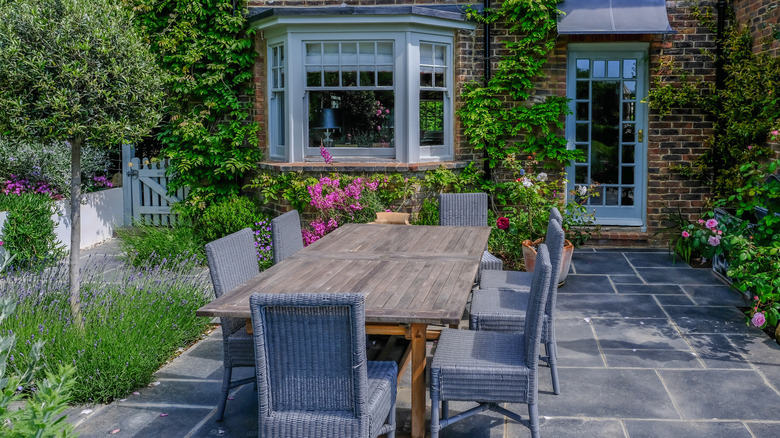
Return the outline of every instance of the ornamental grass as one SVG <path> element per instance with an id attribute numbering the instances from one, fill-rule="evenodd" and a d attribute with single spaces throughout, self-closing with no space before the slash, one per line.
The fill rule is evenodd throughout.
<path id="1" fill-rule="evenodd" d="M 185 347 L 200 337 L 206 329 L 209 320 L 195 316 L 195 311 L 211 299 L 214 292 L 205 270 L 192 271 L 192 260 L 182 257 L 172 263 L 166 259 L 154 260 L 140 268 L 122 267 L 104 272 L 107 260 L 99 257 L 89 259 L 81 269 L 81 305 L 83 330 L 75 323 L 69 305 L 67 264 L 62 263 L 41 272 L 10 272 L 0 279 L 0 296 L 9 296 L 17 301 L 17 311 L 0 324 L 0 334 L 16 334 L 17 346 L 9 360 L 10 370 L 26 368 L 33 344 L 38 340 L 44 340 L 43 361 L 47 369 L 56 370 L 59 364 L 73 364 L 76 368 L 75 383 L 72 394 L 74 402 L 108 402 L 152 381 L 153 373 Z"/>

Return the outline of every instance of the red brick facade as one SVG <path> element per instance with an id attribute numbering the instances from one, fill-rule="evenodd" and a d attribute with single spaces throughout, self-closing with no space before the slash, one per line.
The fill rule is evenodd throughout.
<path id="1" fill-rule="evenodd" d="M 775 56 L 780 55 L 780 43 L 776 36 L 780 29 L 780 4 L 775 0 L 732 0 L 732 7 L 735 13 L 735 17 L 740 23 L 749 27 L 754 41 L 754 50 L 756 53 L 765 52 Z"/>

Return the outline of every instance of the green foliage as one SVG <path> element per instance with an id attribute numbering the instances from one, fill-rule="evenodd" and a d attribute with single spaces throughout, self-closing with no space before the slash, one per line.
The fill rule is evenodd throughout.
<path id="1" fill-rule="evenodd" d="M 475 83 L 468 84 L 462 95 L 464 103 L 458 112 L 470 142 L 475 148 L 485 150 L 490 167 L 494 167 L 505 158 L 519 153 L 534 154 L 536 158 L 552 167 L 582 158 L 581 152 L 567 149 L 566 139 L 558 133 L 564 129 L 564 115 L 569 114 L 568 99 L 558 96 L 549 96 L 540 101 L 532 96 L 534 81 L 542 77 L 547 55 L 554 47 L 555 43 L 559 0 L 510 0 L 502 3 L 500 8 L 483 17 L 472 12 L 471 17 L 479 21 L 506 24 L 509 35 L 517 36 L 515 40 L 510 39 L 504 44 L 508 54 L 503 57 L 486 85 Z M 520 143 L 514 139 L 522 134 L 524 142 Z"/>
<path id="2" fill-rule="evenodd" d="M 146 134 L 160 120 L 163 101 L 161 90 L 162 75 L 142 38 L 134 30 L 130 11 L 110 0 L 0 0 L 0 113 L 0 132 L 10 137 L 65 141 L 82 140 L 90 144 L 113 145 L 135 140 Z"/>
<path id="3" fill-rule="evenodd" d="M 10 331 L 0 335 L 0 436 L 11 438 L 46 437 L 56 437 L 66 438 L 78 436 L 72 432 L 73 426 L 66 422 L 66 417 L 61 415 L 68 406 L 69 395 L 75 383 L 75 368 L 71 365 L 58 364 L 55 372 L 47 371 L 44 378 L 35 382 L 34 391 L 22 392 L 29 389 L 30 382 L 34 375 L 31 370 L 39 370 L 41 366 L 41 349 L 44 343 L 40 340 L 32 344 L 27 370 L 20 373 L 14 361 L 13 353 L 20 354 L 16 349 L 16 334 Z M 9 296 L 3 296 L 0 300 L 0 328 L 16 309 L 16 304 Z M 27 396 L 24 406 L 20 409 L 11 409 L 11 404 L 22 401 Z M 6 373 L 10 370 L 11 374 Z"/>
<path id="4" fill-rule="evenodd" d="M 0 233 L 0 237 L 6 250 L 15 256 L 10 265 L 20 268 L 34 268 L 57 260 L 64 254 L 64 250 L 55 233 L 55 224 L 51 218 L 54 211 L 54 202 L 48 195 L 38 194 L 4 195 L 0 194 L 0 211 L 7 210 L 8 215 Z"/>
<path id="5" fill-rule="evenodd" d="M 183 255 L 193 257 L 189 260 L 194 264 L 205 265 L 206 260 L 203 246 L 204 242 L 191 225 L 185 222 L 169 227 L 158 227 L 144 224 L 140 224 L 127 228 L 119 228 L 115 230 L 119 238 L 119 246 L 124 253 L 127 261 L 132 265 L 138 267 L 148 264 L 155 260 L 166 265 L 177 263 L 176 260 Z"/>
<path id="6" fill-rule="evenodd" d="M 197 275 L 188 269 L 191 261 L 180 259 L 164 268 L 161 264 L 144 266 L 137 270 L 123 267 L 113 271 L 108 282 L 103 276 L 103 259 L 89 260 L 82 270 L 81 301 L 84 329 L 80 329 L 72 320 L 69 309 L 68 272 L 63 265 L 37 273 L 12 272 L 6 280 L 0 283 L 0 296 L 9 297 L 17 302 L 17 311 L 0 324 L 0 334 L 8 334 L 10 330 L 20 339 L 46 340 L 45 354 L 41 356 L 46 369 L 57 369 L 58 364 L 71 364 L 76 366 L 75 384 L 72 389 L 73 400 L 78 403 L 102 403 L 125 396 L 130 392 L 149 383 L 160 366 L 177 354 L 177 350 L 199 338 L 210 320 L 195 316 L 195 311 L 212 299 L 212 289 L 207 275 Z M 23 370 L 31 360 L 32 345 L 20 342 L 15 352 L 13 366 Z M 37 379 L 33 384 L 40 389 L 45 386 Z"/>
<path id="7" fill-rule="evenodd" d="M 301 172 L 285 172 L 277 174 L 268 172 L 261 172 L 256 176 L 245 187 L 258 190 L 260 194 L 266 202 L 276 202 L 282 199 L 290 203 L 295 210 L 304 211 L 312 200 L 307 190 L 307 186 L 316 184 L 317 179 L 313 177 L 307 177 Z"/>
<path id="8" fill-rule="evenodd" d="M 254 223 L 266 218 L 260 211 L 259 206 L 249 198 L 245 196 L 234 195 L 213 203 L 206 208 L 195 220 L 197 233 L 201 236 L 201 240 L 205 242 L 209 242 L 228 235 L 247 227 L 252 227 Z"/>
<path id="9" fill-rule="evenodd" d="M 424 177 L 420 184 L 425 189 L 437 193 L 451 192 L 454 193 L 460 193 L 477 191 L 485 188 L 486 183 L 483 178 L 483 172 L 475 166 L 472 161 L 461 171 L 456 173 L 442 166 L 435 170 L 426 172 Z"/>
<path id="10" fill-rule="evenodd" d="M 172 159 L 172 170 L 178 176 L 171 189 L 188 186 L 192 188 L 191 196 L 202 197 L 210 193 L 218 195 L 237 194 L 240 187 L 242 173 L 252 169 L 261 158 L 257 137 L 258 125 L 252 121 L 252 101 L 246 97 L 252 95 L 252 78 L 255 56 L 252 46 L 253 29 L 246 30 L 246 1 L 218 0 L 126 0 L 136 13 L 136 23 L 148 38 L 160 64 L 167 72 L 165 86 L 173 104 L 158 136 L 163 145 L 163 152 Z"/>
<path id="11" fill-rule="evenodd" d="M 424 199 L 419 212 L 413 223 L 415 225 L 439 225 L 439 205 L 438 200 L 434 197 L 430 197 L 425 199 Z"/>
<path id="12" fill-rule="evenodd" d="M 780 58 L 769 56 L 765 53 L 753 54 L 753 42 L 748 28 L 735 25 L 728 29 L 723 43 L 724 89 L 716 89 L 715 84 L 693 76 L 693 72 L 676 67 L 670 61 L 662 63 L 647 99 L 651 107 L 657 109 L 662 116 L 668 115 L 675 108 L 699 108 L 714 121 L 714 133 L 709 141 L 710 147 L 699 159 L 690 164 L 675 167 L 684 175 L 710 182 L 716 197 L 727 198 L 745 184 L 746 178 L 740 169 L 742 165 L 761 160 L 772 155 L 766 143 L 771 129 L 780 118 L 780 98 L 776 95 L 780 87 Z M 705 19 L 707 14 L 699 14 Z"/>
<path id="13" fill-rule="evenodd" d="M 730 238 L 731 245 L 728 274 L 734 281 L 734 285 L 741 291 L 752 298 L 753 306 L 747 313 L 748 319 L 752 319 L 757 313 L 763 313 L 766 323 L 757 325 L 777 325 L 780 318 L 780 241 L 775 240 L 760 244 L 750 236 L 736 235 Z"/>

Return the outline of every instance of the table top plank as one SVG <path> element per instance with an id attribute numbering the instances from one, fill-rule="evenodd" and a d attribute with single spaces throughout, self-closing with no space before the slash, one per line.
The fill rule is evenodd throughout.
<path id="1" fill-rule="evenodd" d="M 371 224 L 346 224 L 282 262 L 268 269 L 197 311 L 199 316 L 220 316 L 249 317 L 249 297 L 253 292 L 274 293 L 292 293 L 299 292 L 318 293 L 333 292 L 340 293 L 355 292 L 366 294 L 366 322 L 425 323 L 457 323 L 461 316 L 490 232 L 490 227 L 450 227 Z"/>

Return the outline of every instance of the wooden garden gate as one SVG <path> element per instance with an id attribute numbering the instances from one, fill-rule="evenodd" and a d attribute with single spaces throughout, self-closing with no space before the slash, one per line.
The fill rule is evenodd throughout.
<path id="1" fill-rule="evenodd" d="M 175 223 L 176 215 L 171 212 L 171 205 L 186 198 L 190 188 L 179 188 L 175 194 L 169 194 L 167 187 L 170 178 L 166 174 L 166 169 L 169 164 L 168 160 L 153 161 L 147 158 L 141 158 L 135 157 L 135 148 L 131 145 L 123 145 L 122 155 L 123 161 L 123 171 L 124 220 L 126 227 L 135 223 L 144 223 L 150 225 L 171 225 Z"/>

